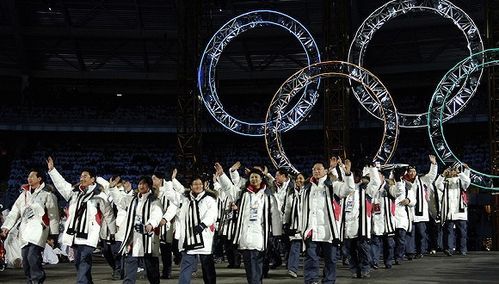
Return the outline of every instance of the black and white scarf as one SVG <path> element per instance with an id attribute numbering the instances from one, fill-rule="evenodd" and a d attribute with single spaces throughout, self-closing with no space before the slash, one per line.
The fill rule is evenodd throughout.
<path id="1" fill-rule="evenodd" d="M 130 204 L 127 209 L 127 216 L 126 221 L 125 236 L 120 248 L 119 253 L 124 254 L 128 253 L 127 248 L 130 242 L 133 242 L 134 230 L 135 225 L 136 213 L 139 201 L 139 197 L 137 193 L 133 198 Z M 147 197 L 142 207 L 142 225 L 145 226 L 150 217 L 152 204 L 155 195 L 151 192 Z M 142 239 L 144 251 L 144 254 L 152 254 L 153 250 L 153 234 L 147 234 L 142 234 Z"/>
<path id="2" fill-rule="evenodd" d="M 395 201 L 395 197 L 392 196 L 389 191 L 390 185 L 386 183 L 385 183 L 381 186 L 384 186 L 384 191 L 382 197 L 383 202 L 384 230 L 384 234 L 388 235 L 389 236 L 394 235 L 395 231 L 395 209 L 396 205 Z"/>
<path id="3" fill-rule="evenodd" d="M 326 203 L 328 223 L 331 231 L 332 239 L 343 241 L 343 236 L 341 228 L 338 229 L 337 222 L 340 222 L 341 227 L 342 210 L 340 197 L 334 194 L 332 182 L 328 178 L 324 182 L 326 196 Z M 302 234 L 304 239 L 309 238 L 313 232 L 312 233 L 312 228 L 309 228 L 310 208 L 310 195 L 312 187 L 313 179 L 311 181 L 304 189 L 303 197 L 302 202 L 302 208 L 304 213 L 302 217 L 303 223 L 302 221 L 303 227 Z"/>
<path id="4" fill-rule="evenodd" d="M 187 250 L 192 250 L 204 248 L 204 242 L 202 234 L 197 234 L 193 229 L 200 224 L 201 224 L 201 220 L 199 208 L 199 202 L 207 196 L 206 192 L 201 192 L 202 196 L 198 199 L 197 199 L 188 193 L 189 202 L 188 207 L 188 213 L 185 218 L 184 229 L 185 237 L 183 247 Z"/>
<path id="5" fill-rule="evenodd" d="M 442 226 L 448 218 L 448 213 L 450 209 L 449 206 L 450 206 L 449 195 L 449 179 L 444 180 L 444 188 L 442 202 L 442 213 L 441 218 Z M 458 212 L 460 213 L 464 213 L 467 206 L 466 194 L 466 190 L 463 188 L 461 180 L 459 178 L 458 182 L 460 191 L 459 196 L 459 203 Z"/>
<path id="6" fill-rule="evenodd" d="M 412 221 L 413 221 L 411 217 L 412 215 L 412 211 L 408 205 L 405 205 L 405 209 L 408 221 L 408 227 L 407 232 L 412 232 L 412 225 L 413 227 Z M 405 187 L 405 198 L 409 199 L 408 198 L 408 194 L 410 189 L 411 191 L 412 184 L 406 182 Z"/>
<path id="7" fill-rule="evenodd" d="M 87 203 L 90 199 L 99 194 L 98 190 L 100 186 L 97 184 L 94 190 L 87 192 L 82 191 L 79 186 L 75 186 L 74 191 L 79 191 L 77 197 L 76 204 L 75 213 L 67 229 L 66 233 L 70 235 L 76 235 L 76 237 L 86 239 L 88 238 Z"/>
<path id="8" fill-rule="evenodd" d="M 436 178 L 432 183 L 432 187 L 433 191 L 434 200 L 436 211 L 437 216 L 435 217 L 435 221 L 437 224 L 440 223 L 442 218 L 441 213 L 441 201 L 438 193 L 438 189 L 435 183 L 436 182 Z"/>
<path id="9" fill-rule="evenodd" d="M 166 243 L 167 242 L 167 238 L 168 230 L 166 224 L 162 226 L 160 226 L 160 240 L 162 243 Z M 167 208 L 169 207 L 171 202 L 166 197 L 166 195 L 164 195 L 161 200 L 161 201 L 163 212 L 165 212 L 169 209 Z"/>
<path id="10" fill-rule="evenodd" d="M 424 189 L 421 179 L 418 177 L 417 176 L 414 182 L 416 183 L 416 202 L 415 215 L 418 216 L 423 216 L 424 212 L 424 201 L 423 199 L 425 198 Z"/>
<path id="11" fill-rule="evenodd" d="M 301 214 L 302 216 L 301 208 L 301 190 L 303 190 L 304 189 L 299 190 L 293 189 L 293 194 L 289 197 L 292 198 L 291 208 L 290 215 L 290 230 L 294 232 L 299 233 L 301 228 Z"/>
<path id="12" fill-rule="evenodd" d="M 372 197 L 366 194 L 366 184 L 360 184 L 358 190 L 352 194 L 358 194 L 359 209 L 358 224 L 358 228 L 357 237 L 365 237 L 369 239 L 371 238 L 371 231 L 372 201 Z M 348 196 L 342 199 L 342 218 L 340 228 L 342 235 L 346 234 L 345 233 L 346 227 L 346 203 L 348 198 Z"/>
<path id="13" fill-rule="evenodd" d="M 272 194 L 270 190 L 265 187 L 259 190 L 264 190 L 263 216 L 263 234 L 264 240 L 263 244 L 264 246 L 264 250 L 266 250 L 268 245 L 269 235 L 272 231 L 272 207 L 271 202 Z M 236 224 L 234 230 L 233 244 L 239 244 L 242 232 L 242 227 L 247 224 L 247 220 L 243 220 L 246 208 L 248 203 L 250 203 L 249 199 L 252 192 L 247 190 L 242 194 L 239 208 L 240 208 L 239 212 L 238 212 Z"/>

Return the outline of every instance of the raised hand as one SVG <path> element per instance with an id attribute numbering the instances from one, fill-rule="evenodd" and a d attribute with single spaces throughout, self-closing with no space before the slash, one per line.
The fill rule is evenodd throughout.
<path id="1" fill-rule="evenodd" d="M 51 171 L 54 167 L 54 162 L 51 156 L 49 156 L 46 161 L 47 163 L 48 171 Z"/>
<path id="2" fill-rule="evenodd" d="M 239 169 L 241 165 L 240 161 L 237 161 L 237 162 L 233 164 L 230 168 L 231 171 L 237 170 Z"/>
<path id="3" fill-rule="evenodd" d="M 264 167 L 263 173 L 266 177 L 268 173 L 268 169 L 267 166 L 264 166 Z"/>
<path id="4" fill-rule="evenodd" d="M 177 178 L 176 177 L 176 176 L 178 172 L 176 168 L 174 168 L 172 172 L 171 178 L 172 180 Z"/>
<path id="5" fill-rule="evenodd" d="M 330 158 L 329 163 L 329 167 L 331 168 L 335 168 L 338 164 L 338 158 L 334 156 Z"/>
<path id="6" fill-rule="evenodd" d="M 223 175 L 223 168 L 220 163 L 216 162 L 214 166 L 215 170 L 215 173 L 219 176 Z"/>
<path id="7" fill-rule="evenodd" d="M 351 161 L 348 159 L 345 160 L 344 168 L 345 174 L 350 174 L 351 170 Z"/>
<path id="8" fill-rule="evenodd" d="M 436 158 L 434 155 L 429 155 L 429 159 L 432 164 L 436 164 L 437 163 Z"/>
<path id="9" fill-rule="evenodd" d="M 112 188 L 116 187 L 116 186 L 121 180 L 121 179 L 118 175 L 117 177 L 113 179 L 111 176 L 109 183 L 109 187 Z"/>

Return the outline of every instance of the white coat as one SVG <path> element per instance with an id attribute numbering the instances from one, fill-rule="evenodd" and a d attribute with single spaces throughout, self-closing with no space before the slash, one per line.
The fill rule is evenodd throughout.
<path id="1" fill-rule="evenodd" d="M 116 229 L 115 218 L 110 204 L 107 200 L 107 195 L 102 191 L 91 198 L 87 203 L 87 208 L 86 213 L 88 237 L 86 238 L 82 238 L 67 234 L 67 230 L 69 226 L 73 221 L 75 214 L 77 199 L 81 191 L 79 189 L 75 190 L 73 186 L 65 180 L 55 168 L 48 172 L 56 188 L 65 200 L 69 202 L 69 215 L 65 227 L 62 240 L 63 244 L 68 246 L 77 245 L 85 245 L 96 248 L 99 242 L 101 227 L 101 223 L 100 216 L 105 219 L 110 233 L 115 235 Z M 95 190 L 99 191 L 100 185 L 95 184 L 88 187 L 85 192 Z"/>
<path id="2" fill-rule="evenodd" d="M 51 192 L 52 188 L 44 183 L 43 183 L 31 193 L 31 188 L 22 192 L 15 202 L 2 227 L 11 230 L 20 219 L 19 234 L 21 243 L 23 247 L 29 243 L 36 245 L 44 249 L 47 238 L 49 234 L 59 234 L 59 214 L 56 196 Z"/>
<path id="3" fill-rule="evenodd" d="M 447 215 L 441 217 L 445 220 L 467 220 L 468 215 L 467 208 L 467 195 L 466 191 L 471 183 L 470 176 L 470 170 L 465 168 L 464 172 L 459 173 L 458 177 L 447 178 L 439 180 L 439 184 L 437 184 L 438 189 L 443 193 L 442 202 L 442 208 L 443 214 Z M 461 201 L 463 210 L 459 210 L 460 205 Z M 446 183 L 448 183 L 447 189 L 447 193 L 445 192 L 446 188 Z M 461 189 L 459 184 L 459 183 L 461 183 Z M 446 199 L 448 194 L 448 200 Z M 447 214 L 444 212 L 447 211 Z"/>
<path id="4" fill-rule="evenodd" d="M 416 199 L 416 203 L 414 207 L 415 214 L 414 215 L 414 222 L 429 222 L 429 205 L 428 205 L 430 190 L 431 192 L 432 183 L 437 176 L 438 172 L 438 164 L 431 164 L 429 172 L 425 175 L 420 177 L 416 175 L 414 182 L 405 181 L 411 185 L 411 189 L 414 193 Z M 422 215 L 418 215 L 418 210 L 421 210 Z M 420 192 L 420 194 L 417 193 Z"/>
<path id="5" fill-rule="evenodd" d="M 407 185 L 405 181 L 401 181 L 396 183 L 395 201 L 396 205 L 395 210 L 395 223 L 397 229 L 403 229 L 407 231 L 412 231 L 412 223 L 414 219 L 414 214 L 413 207 L 415 206 L 416 202 L 414 191 Z M 401 205 L 400 202 L 406 198 L 410 201 L 408 205 Z"/>

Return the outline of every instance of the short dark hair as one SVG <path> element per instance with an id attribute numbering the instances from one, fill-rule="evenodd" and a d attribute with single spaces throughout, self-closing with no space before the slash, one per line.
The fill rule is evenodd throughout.
<path id="1" fill-rule="evenodd" d="M 153 182 L 151 177 L 149 176 L 144 176 L 146 175 L 139 177 L 139 183 L 143 181 L 144 182 L 147 184 L 149 189 L 152 189 L 153 187 Z"/>
<path id="2" fill-rule="evenodd" d="M 165 174 L 161 171 L 157 170 L 152 174 L 159 179 L 163 179 L 165 178 Z"/>
<path id="3" fill-rule="evenodd" d="M 282 175 L 283 175 L 287 178 L 289 177 L 289 173 L 288 169 L 284 168 L 285 167 L 281 167 L 277 169 L 277 172 Z"/>
<path id="4" fill-rule="evenodd" d="M 94 170 L 89 168 L 83 168 L 81 172 L 84 173 L 82 172 L 87 172 L 91 178 L 96 178 L 96 174 Z"/>
<path id="5" fill-rule="evenodd" d="M 45 172 L 41 170 L 38 168 L 32 168 L 31 167 L 30 172 L 35 172 L 37 178 L 41 178 L 41 182 L 45 182 Z"/>

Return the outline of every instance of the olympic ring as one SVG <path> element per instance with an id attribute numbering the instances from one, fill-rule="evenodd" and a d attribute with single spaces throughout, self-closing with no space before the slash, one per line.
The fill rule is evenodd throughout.
<path id="1" fill-rule="evenodd" d="M 462 164 L 462 162 L 457 158 L 448 145 L 443 132 L 443 124 L 446 110 L 449 106 L 446 103 L 452 91 L 460 86 L 467 77 L 478 70 L 482 70 L 487 67 L 495 66 L 499 66 L 499 49 L 490 49 L 471 55 L 460 62 L 446 73 L 438 85 L 432 97 L 428 111 L 427 125 L 431 143 L 438 157 L 444 164 L 449 165 Z M 478 187 L 488 189 L 499 190 L 499 187 L 493 187 L 498 184 L 499 176 L 485 174 L 470 168 L 472 184 Z M 453 84 L 447 84 L 450 80 Z"/>
<path id="2" fill-rule="evenodd" d="M 250 123 L 235 118 L 229 115 L 224 109 L 218 97 L 215 78 L 215 68 L 225 47 L 235 38 L 240 34 L 253 28 L 273 25 L 284 29 L 292 34 L 298 39 L 305 51 L 307 58 L 308 65 L 320 62 L 320 55 L 319 50 L 311 34 L 300 22 L 289 16 L 279 12 L 267 10 L 258 10 L 243 14 L 232 19 L 219 29 L 213 36 L 204 50 L 198 71 L 198 87 L 204 103 L 211 115 L 220 123 L 229 130 L 239 134 L 251 136 L 262 136 L 264 131 L 264 123 Z M 283 131 L 287 131 L 303 120 L 310 111 L 318 96 L 317 92 L 319 85 L 319 81 L 317 84 L 311 85 L 311 89 L 304 91 L 302 96 L 297 103 L 285 116 L 289 124 L 283 124 Z"/>
<path id="3" fill-rule="evenodd" d="M 276 168 L 285 167 L 294 173 L 298 172 L 287 157 L 282 146 L 280 131 L 286 124 L 281 115 L 295 95 L 309 84 L 311 84 L 322 77 L 338 77 L 347 78 L 359 83 L 364 87 L 368 89 L 373 98 L 378 104 L 382 106 L 381 111 L 384 124 L 384 130 L 382 142 L 373 160 L 385 164 L 390 160 L 396 148 L 399 132 L 399 123 L 397 115 L 397 110 L 386 88 L 378 78 L 368 71 L 361 67 L 348 62 L 336 61 L 330 61 L 313 64 L 300 70 L 288 78 L 274 95 L 266 115 L 265 134 L 266 146 L 271 160 Z"/>
<path id="4" fill-rule="evenodd" d="M 446 0 L 429 1 L 425 0 L 395 0 L 387 3 L 377 9 L 366 18 L 363 23 L 358 29 L 353 39 L 349 50 L 348 61 L 358 65 L 362 67 L 367 46 L 376 31 L 380 29 L 386 22 L 398 16 L 414 11 L 428 11 L 452 20 L 465 36 L 470 55 L 484 50 L 483 43 L 478 28 L 470 17 L 462 10 L 450 2 Z M 450 112 L 446 112 L 442 120 L 446 121 L 453 117 L 461 111 L 477 90 L 479 82 L 483 72 L 479 72 L 479 74 L 474 74 L 462 82 L 464 84 L 457 90 L 448 103 Z M 381 120 L 379 104 L 375 103 L 363 87 L 358 89 L 352 90 L 355 97 L 370 114 Z M 406 128 L 414 128 L 425 127 L 424 122 L 428 113 L 413 114 L 399 113 L 400 126 Z"/>

